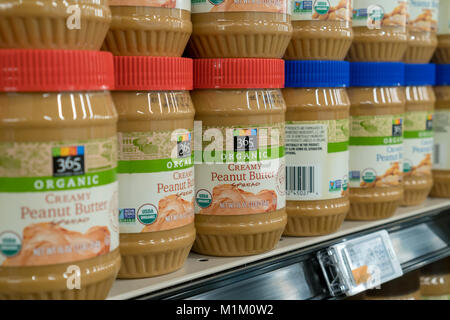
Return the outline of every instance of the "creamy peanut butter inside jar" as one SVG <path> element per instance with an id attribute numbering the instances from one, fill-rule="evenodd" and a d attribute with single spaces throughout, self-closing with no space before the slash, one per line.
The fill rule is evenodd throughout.
<path id="1" fill-rule="evenodd" d="M 162 57 L 137 57 L 115 56 L 116 83 L 115 90 L 112 94 L 119 117 L 118 130 L 119 150 L 118 155 L 120 249 L 122 263 L 118 278 L 139 278 L 155 276 L 172 272 L 182 267 L 195 240 L 194 215 L 194 181 L 193 140 L 194 110 L 188 90 L 192 89 L 192 60 L 184 58 Z"/>
<path id="2" fill-rule="evenodd" d="M 188 47 L 190 56 L 197 58 L 282 58 L 292 36 L 292 30 L 290 10 L 290 0 L 270 0 L 248 1 L 220 0 L 192 0 L 192 14 L 193 32 Z"/>
<path id="3" fill-rule="evenodd" d="M 103 46 L 104 50 L 111 51 L 114 55 L 127 56 L 159 56 L 180 57 L 184 50 L 192 32 L 191 13 L 191 4 L 190 0 L 175 0 L 171 1 L 161 0 L 109 0 L 109 4 L 112 12 L 112 22 Z"/>
<path id="4" fill-rule="evenodd" d="M 435 112 L 433 121 L 434 141 L 434 146 L 432 170 L 433 176 L 433 187 L 430 193 L 431 197 L 450 198 L 450 157 L 447 156 L 450 149 L 450 70 L 450 65 L 446 64 L 438 64 L 436 67 L 436 86 L 433 88 L 436 96 Z"/>
<path id="5" fill-rule="evenodd" d="M 116 180 L 117 155 L 117 137 L 116 132 L 117 116 L 111 96 L 107 90 L 113 87 L 113 62 L 111 53 L 87 51 L 31 50 L 0 50 L 0 201 L 2 205 L 0 217 L 0 299 L 105 299 L 120 268 L 118 210 L 118 184 Z"/>
<path id="6" fill-rule="evenodd" d="M 350 63 L 350 87 L 348 91 L 351 104 L 350 111 L 350 128 L 349 151 L 350 155 L 349 170 L 350 213 L 346 216 L 348 220 L 374 220 L 386 218 L 392 216 L 403 199 L 403 127 L 405 107 L 405 98 L 404 89 L 399 86 L 404 84 L 404 63 L 382 63 L 378 62 L 366 63 Z"/>
<path id="7" fill-rule="evenodd" d="M 358 62 L 370 61 L 379 62 L 390 62 L 401 61 L 407 49 L 407 33 L 406 29 L 407 13 L 407 0 L 353 0 L 353 16 L 352 20 L 354 37 L 353 42 L 348 54 L 349 61 Z"/>
<path id="8" fill-rule="evenodd" d="M 111 12 L 108 5 L 107 0 L 28 0 L 1 0 L 0 5 L 0 49 L 57 49 L 80 50 L 99 50 L 107 32 L 111 21 Z"/>
<path id="9" fill-rule="evenodd" d="M 409 63 L 428 63 L 431 59 L 438 43 L 437 37 L 438 17 L 438 12 L 439 0 L 409 0 L 408 5 L 408 17 L 407 21 L 408 45 L 403 61 Z"/>
<path id="10" fill-rule="evenodd" d="M 364 300 L 421 300 L 420 287 L 420 274 L 418 270 L 416 270 L 402 276 L 401 277 L 388 282 L 381 285 L 381 288 L 366 291 L 364 296 Z"/>
<path id="11" fill-rule="evenodd" d="M 450 256 L 444 259 L 429 265 L 425 267 L 420 270 L 420 289 L 421 295 L 423 300 L 450 300 Z"/>
<path id="12" fill-rule="evenodd" d="M 218 256 L 241 256 L 257 254 L 273 249 L 278 242 L 287 222 L 285 203 L 284 126 L 286 106 L 280 90 L 284 84 L 284 61 L 279 59 L 194 59 L 194 90 L 192 96 L 196 111 L 195 121 L 195 223 L 197 235 L 193 250 L 199 253 Z"/>
<path id="13" fill-rule="evenodd" d="M 293 34 L 284 58 L 291 60 L 343 60 L 347 54 L 353 39 L 352 22 L 352 11 L 351 0 L 306 1 L 300 1 L 291 0 Z"/>
<path id="14" fill-rule="evenodd" d="M 421 204 L 427 197 L 433 185 L 432 172 L 433 132 L 433 121 L 434 105 L 436 100 L 432 86 L 435 82 L 435 65 L 431 64 L 405 64 L 405 89 L 406 105 L 404 121 L 404 149 L 403 164 L 404 186 L 404 196 L 402 205 L 409 206 Z"/>
<path id="15" fill-rule="evenodd" d="M 440 0 L 438 14 L 439 12 L 438 23 L 438 34 L 437 36 L 438 40 L 438 44 L 433 58 L 433 62 L 441 64 L 450 64 L 450 2 L 446 0 Z"/>
<path id="16" fill-rule="evenodd" d="M 337 231 L 349 210 L 350 204 L 348 196 L 348 161 L 349 119 L 350 101 L 345 88 L 349 86 L 349 63 L 344 61 L 292 61 L 285 61 L 286 84 L 283 94 L 287 106 L 285 134 L 286 144 L 286 209 L 288 217 L 288 222 L 284 234 L 288 236 L 314 236 L 328 234 Z"/>

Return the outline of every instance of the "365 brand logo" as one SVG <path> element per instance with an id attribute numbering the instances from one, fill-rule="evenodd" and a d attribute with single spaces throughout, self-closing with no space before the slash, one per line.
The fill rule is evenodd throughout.
<path id="1" fill-rule="evenodd" d="M 67 278 L 66 282 L 66 286 L 68 290 L 73 290 L 75 289 L 80 290 L 81 288 L 81 271 L 78 265 L 70 265 L 64 274 L 65 278 Z"/>

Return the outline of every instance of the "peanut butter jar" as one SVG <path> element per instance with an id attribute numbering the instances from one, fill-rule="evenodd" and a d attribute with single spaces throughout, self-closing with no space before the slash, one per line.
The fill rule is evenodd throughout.
<path id="1" fill-rule="evenodd" d="M 350 82 L 351 88 L 348 89 L 351 105 L 350 112 L 350 128 L 349 151 L 350 155 L 349 170 L 350 213 L 346 216 L 348 220 L 375 220 L 387 218 L 393 215 L 403 199 L 403 124 L 405 108 L 405 97 L 404 90 L 401 86 L 404 82 L 404 63 L 390 63 L 370 62 L 368 63 L 350 63 Z"/>
<path id="2" fill-rule="evenodd" d="M 401 277 L 388 282 L 381 285 L 381 288 L 369 290 L 365 292 L 364 300 L 421 300 L 420 289 L 420 274 L 418 270 L 416 270 L 404 275 Z"/>
<path id="3" fill-rule="evenodd" d="M 13 0 L 2 0 L 0 7 L 0 49 L 57 49 L 80 50 L 99 50 L 107 32 L 111 21 L 111 13 L 106 0 L 25 0 L 21 1 Z"/>
<path id="4" fill-rule="evenodd" d="M 111 6 L 112 16 L 111 26 L 104 42 L 103 49 L 111 52 L 115 55 L 126 56 L 158 56 L 181 57 L 192 32 L 191 13 L 191 0 L 109 0 L 109 5 Z"/>
<path id="5" fill-rule="evenodd" d="M 450 133 L 450 65 L 446 64 L 436 65 L 436 85 L 434 89 L 436 97 L 435 111 L 433 124 L 434 138 L 434 146 L 432 170 L 434 184 L 429 196 L 443 198 L 450 198 L 450 159 L 449 155 L 450 145 L 450 141 L 449 137 Z"/>
<path id="6" fill-rule="evenodd" d="M 408 5 L 408 17 L 407 21 L 408 45 L 403 61 L 409 63 L 428 63 L 431 59 L 438 43 L 436 34 L 438 24 L 437 20 L 438 16 L 438 10 L 439 0 L 409 0 Z"/>
<path id="7" fill-rule="evenodd" d="M 292 8 L 292 17 L 293 35 L 286 52 L 285 59 L 294 60 L 343 60 L 347 54 L 353 39 L 352 24 L 351 26 L 352 15 L 351 0 L 308 1 L 300 1 L 290 0 Z"/>
<path id="8" fill-rule="evenodd" d="M 0 299 L 105 299 L 120 268 L 118 210 L 118 184 L 116 180 L 117 154 L 117 139 L 116 132 L 117 116 L 111 96 L 107 90 L 114 86 L 112 54 L 91 51 L 28 50 L 0 50 L 0 201 L 2 205 L 0 217 Z"/>
<path id="9" fill-rule="evenodd" d="M 254 2 L 227 0 L 192 0 L 192 12 L 193 32 L 188 47 L 188 51 L 192 57 L 199 58 L 282 58 L 292 36 L 292 29 L 289 5 L 289 0 L 262 0 Z"/>
<path id="10" fill-rule="evenodd" d="M 273 249 L 278 242 L 287 223 L 285 185 L 284 130 L 286 106 L 280 90 L 284 83 L 284 61 L 280 59 L 194 59 L 194 89 L 192 97 L 196 110 L 195 137 L 194 141 L 195 159 L 195 223 L 197 235 L 192 251 L 208 255 L 223 256 L 241 256 L 257 254 Z"/>
<path id="11" fill-rule="evenodd" d="M 194 167 L 193 140 L 194 110 L 188 90 L 192 89 L 193 73 L 191 59 L 171 57 L 137 57 L 115 56 L 116 82 L 115 90 L 112 95 L 119 115 L 118 131 L 119 149 L 118 155 L 120 249 L 122 263 L 118 278 L 141 278 L 155 276 L 172 272 L 182 267 L 195 240 L 194 215 Z"/>
<path id="12" fill-rule="evenodd" d="M 353 0 L 353 25 L 354 39 L 348 55 L 349 61 L 356 62 L 372 61 L 375 62 L 390 62 L 401 61 L 407 49 L 407 33 L 406 29 L 407 13 L 407 4 L 406 0 Z"/>
<path id="13" fill-rule="evenodd" d="M 438 23 L 438 34 L 437 36 L 438 40 L 438 44 L 433 58 L 433 62 L 441 64 L 450 64 L 450 2 L 446 0 L 440 0 L 439 3 L 439 7 L 438 14 L 439 12 Z"/>
<path id="14" fill-rule="evenodd" d="M 420 278 L 420 289 L 421 295 L 423 300 L 450 300 L 450 257 L 446 258 L 425 267 L 420 270 L 421 273 Z"/>
<path id="15" fill-rule="evenodd" d="M 404 196 L 402 205 L 407 206 L 420 205 L 427 197 L 433 184 L 432 173 L 433 131 L 432 120 L 433 122 L 434 105 L 436 100 L 432 86 L 435 82 L 435 65 L 431 64 L 405 64 L 405 86 L 406 108 L 404 126 L 404 149 L 403 164 L 404 186 Z"/>
<path id="16" fill-rule="evenodd" d="M 286 147 L 286 209 L 288 217 L 288 221 L 284 234 L 288 236 L 317 236 L 335 232 L 341 225 L 345 218 L 350 206 L 348 195 L 348 163 L 349 119 L 350 101 L 345 88 L 349 86 L 349 63 L 344 61 L 292 61 L 285 61 L 286 84 L 283 94 L 287 106 L 285 131 Z"/>

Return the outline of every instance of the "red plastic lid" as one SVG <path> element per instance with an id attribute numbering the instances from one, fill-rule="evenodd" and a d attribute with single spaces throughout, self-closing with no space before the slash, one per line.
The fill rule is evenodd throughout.
<path id="1" fill-rule="evenodd" d="M 280 59 L 263 59 L 241 58 L 230 58 L 228 59 L 198 59 L 194 60 L 194 88 L 199 89 L 221 88 L 225 89 L 240 88 L 284 88 L 284 60 Z"/>
<path id="2" fill-rule="evenodd" d="M 114 82 L 113 61 L 111 53 L 98 51 L 66 50 L 0 50 L 0 91 L 11 92 L 35 92 L 88 91 L 109 90 L 113 88 Z"/>
<path id="3" fill-rule="evenodd" d="M 115 90 L 120 91 L 158 90 L 164 91 L 171 90 L 193 90 L 193 68 L 192 59 L 187 58 L 167 57 L 132 56 L 114 56 L 115 74 Z"/>

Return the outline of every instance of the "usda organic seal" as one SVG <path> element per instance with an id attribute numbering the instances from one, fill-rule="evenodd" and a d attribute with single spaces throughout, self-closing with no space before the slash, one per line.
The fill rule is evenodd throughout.
<path id="1" fill-rule="evenodd" d="M 138 209 L 137 217 L 139 222 L 144 225 L 149 225 L 155 222 L 157 218 L 158 214 L 158 211 L 156 207 L 152 204 L 145 204 Z"/>

